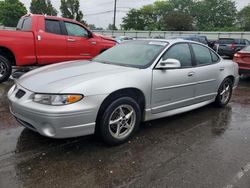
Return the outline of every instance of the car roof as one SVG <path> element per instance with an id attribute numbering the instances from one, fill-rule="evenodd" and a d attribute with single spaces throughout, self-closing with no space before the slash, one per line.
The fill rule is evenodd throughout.
<path id="1" fill-rule="evenodd" d="M 39 14 L 32 14 L 30 13 L 23 16 L 24 17 L 43 17 L 51 19 L 60 20 L 68 22 L 71 22 L 83 25 L 83 24 L 72 19 L 65 18 L 56 16 L 43 15 Z"/>
<path id="2" fill-rule="evenodd" d="M 138 39 L 133 41 L 142 41 L 157 42 L 163 42 L 171 44 L 179 43 L 184 42 L 197 44 L 205 46 L 207 46 L 202 43 L 194 41 L 188 40 L 178 38 L 176 39 Z"/>

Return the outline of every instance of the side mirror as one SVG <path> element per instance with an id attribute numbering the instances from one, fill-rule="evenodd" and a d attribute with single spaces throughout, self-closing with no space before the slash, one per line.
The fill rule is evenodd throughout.
<path id="1" fill-rule="evenodd" d="M 88 38 L 93 38 L 93 36 L 92 32 L 89 31 L 88 34 Z"/>
<path id="2" fill-rule="evenodd" d="M 177 69 L 181 67 L 181 64 L 179 60 L 175 59 L 174 59 L 168 58 L 170 59 L 162 60 L 162 58 L 156 67 L 158 69 Z"/>

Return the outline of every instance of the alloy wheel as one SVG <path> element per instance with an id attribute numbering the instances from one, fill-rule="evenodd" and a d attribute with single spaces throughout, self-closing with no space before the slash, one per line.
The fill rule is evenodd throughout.
<path id="1" fill-rule="evenodd" d="M 132 132 L 136 122 L 136 116 L 135 111 L 132 106 L 128 105 L 120 105 L 112 112 L 109 121 L 109 131 L 111 135 L 115 138 L 120 139 L 122 139 L 126 137 Z"/>

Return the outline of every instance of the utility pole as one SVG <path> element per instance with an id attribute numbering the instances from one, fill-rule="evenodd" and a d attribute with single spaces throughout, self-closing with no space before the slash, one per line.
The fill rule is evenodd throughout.
<path id="1" fill-rule="evenodd" d="M 114 5 L 114 15 L 113 26 L 113 30 L 117 29 L 116 28 L 116 16 L 117 4 L 117 0 L 115 0 Z"/>

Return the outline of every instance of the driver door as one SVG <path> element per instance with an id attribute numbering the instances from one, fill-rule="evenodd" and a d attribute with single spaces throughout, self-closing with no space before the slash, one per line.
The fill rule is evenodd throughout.
<path id="1" fill-rule="evenodd" d="M 195 91 L 195 73 L 193 68 L 191 52 L 188 43 L 178 43 L 168 49 L 163 56 L 161 60 L 165 60 L 170 58 L 179 60 L 181 64 L 181 68 L 175 69 L 164 69 L 166 70 L 158 69 L 153 69 L 152 98 L 152 113 L 154 114 L 163 112 L 191 105 L 194 103 Z"/>
<path id="2" fill-rule="evenodd" d="M 87 59 L 91 59 L 97 55 L 98 54 L 97 43 L 94 38 L 89 37 L 89 31 L 80 25 L 70 22 L 64 22 L 68 34 L 67 39 L 67 48 L 68 56 L 69 60 Z"/>

